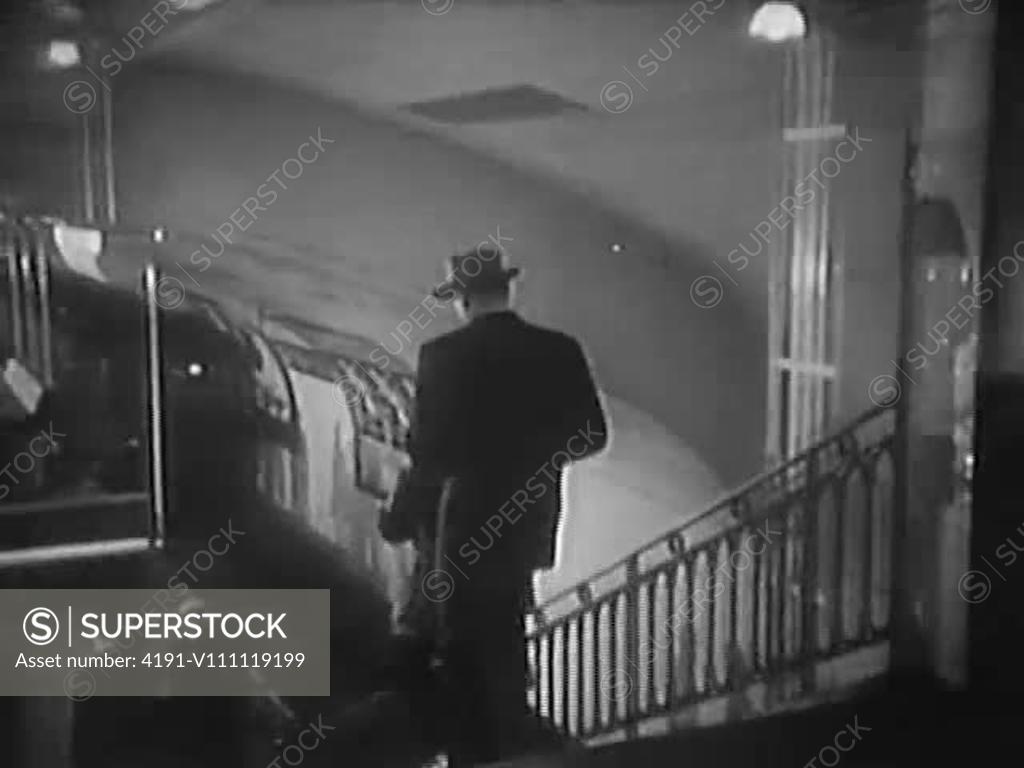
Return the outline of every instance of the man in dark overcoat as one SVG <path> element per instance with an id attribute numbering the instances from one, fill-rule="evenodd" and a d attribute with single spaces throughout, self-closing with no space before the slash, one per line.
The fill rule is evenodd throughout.
<path id="1" fill-rule="evenodd" d="M 483 247 L 448 259 L 447 279 L 433 291 L 439 299 L 453 301 L 464 326 L 424 344 L 419 353 L 415 418 L 410 444 L 412 471 L 419 483 L 452 483 L 444 530 L 442 566 L 427 573 L 419 586 L 427 598 L 445 610 L 452 719 L 458 725 L 450 757 L 454 764 L 475 765 L 527 752 L 525 611 L 532 600 L 533 573 L 553 567 L 562 509 L 563 470 L 570 463 L 602 451 L 609 440 L 605 414 L 588 362 L 577 339 L 527 322 L 512 309 L 514 279 L 520 270 L 506 265 L 504 253 L 498 248 Z"/>

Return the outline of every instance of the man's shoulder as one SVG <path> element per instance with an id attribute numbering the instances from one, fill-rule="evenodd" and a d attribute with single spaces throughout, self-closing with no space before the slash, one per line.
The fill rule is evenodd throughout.
<path id="1" fill-rule="evenodd" d="M 419 355 L 421 360 L 425 358 L 436 359 L 450 356 L 460 349 L 464 348 L 467 342 L 467 328 L 463 327 L 445 333 L 426 341 L 421 345 Z"/>
<path id="2" fill-rule="evenodd" d="M 577 339 L 569 334 L 559 330 L 524 321 L 523 322 L 524 329 L 539 343 L 543 343 L 552 347 L 569 348 L 579 348 L 580 345 Z"/>
<path id="3" fill-rule="evenodd" d="M 579 341 L 569 334 L 558 330 L 538 325 L 517 317 L 516 322 L 496 324 L 475 323 L 447 332 L 423 343 L 421 347 L 421 356 L 439 357 L 462 353 L 472 348 L 484 347 L 488 345 L 487 339 L 496 336 L 504 338 L 512 345 L 519 345 L 523 344 L 563 355 L 572 353 L 582 348 Z"/>
<path id="4" fill-rule="evenodd" d="M 458 342 L 466 336 L 471 327 L 467 325 L 462 325 L 433 337 L 423 342 L 423 348 L 430 348 L 437 349 L 446 347 Z"/>

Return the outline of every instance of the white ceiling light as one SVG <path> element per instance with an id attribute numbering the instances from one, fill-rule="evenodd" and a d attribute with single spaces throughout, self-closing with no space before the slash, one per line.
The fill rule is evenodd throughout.
<path id="1" fill-rule="evenodd" d="M 774 43 L 802 39 L 807 36 L 807 22 L 805 14 L 796 3 L 788 2 L 768 2 L 761 5 L 752 18 L 748 29 L 749 35 L 753 38 Z"/>
<path id="2" fill-rule="evenodd" d="M 61 40 L 55 40 L 50 42 L 47 52 L 47 62 L 51 67 L 65 69 L 77 66 L 81 63 L 81 51 L 79 46 L 75 41 Z"/>

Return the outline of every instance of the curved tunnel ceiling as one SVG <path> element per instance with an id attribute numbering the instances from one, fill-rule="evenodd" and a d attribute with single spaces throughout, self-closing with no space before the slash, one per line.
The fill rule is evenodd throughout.
<path id="1" fill-rule="evenodd" d="M 222 258 L 199 276 L 188 256 L 198 245 L 180 243 L 187 278 L 203 290 L 252 301 L 377 340 L 408 361 L 419 343 L 452 323 L 444 313 L 400 341 L 393 332 L 418 309 L 444 255 L 496 235 L 527 272 L 522 294 L 527 316 L 576 332 L 587 344 L 602 383 L 611 393 L 650 413 L 699 452 L 727 483 L 740 480 L 760 466 L 765 368 L 766 263 L 756 260 L 713 311 L 695 306 L 689 293 L 775 204 L 778 180 L 777 108 L 779 52 L 755 45 L 744 36 L 747 9 L 743 3 L 514 3 L 458 0 L 443 14 L 430 2 L 231 2 L 146 38 L 136 51 L 119 42 L 124 64 L 115 81 L 119 203 L 126 219 L 187 230 L 216 251 L 214 233 L 306 139 L 321 130 L 331 139 L 322 156 L 236 241 L 260 245 L 258 259 Z"/>
<path id="2" fill-rule="evenodd" d="M 762 326 L 738 296 L 728 297 L 714 313 L 698 308 L 689 299 L 689 287 L 709 259 L 709 246 L 698 239 L 671 238 L 573 190 L 445 141 L 359 113 L 336 101 L 268 83 L 262 78 L 189 69 L 139 68 L 121 83 L 117 102 L 120 203 L 126 219 L 201 232 L 182 247 L 168 267 L 189 287 L 235 297 L 374 339 L 389 353 L 408 360 L 422 341 L 452 326 L 451 313 L 425 307 L 427 292 L 440 276 L 440 260 L 454 250 L 494 237 L 524 269 L 521 298 L 526 316 L 576 333 L 586 342 L 602 385 L 611 393 L 649 412 L 696 449 L 715 470 L 734 462 L 744 448 L 725 444 L 721 435 L 738 434 L 759 418 L 763 349 Z M 233 236 L 235 243 L 262 243 L 258 260 L 223 246 L 213 234 L 318 130 L 323 138 L 323 153 L 277 191 L 273 202 Z M 608 242 L 628 242 L 626 254 L 611 253 Z"/>

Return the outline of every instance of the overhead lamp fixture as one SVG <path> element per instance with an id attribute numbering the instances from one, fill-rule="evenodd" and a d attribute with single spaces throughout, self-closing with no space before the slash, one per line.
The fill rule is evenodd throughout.
<path id="1" fill-rule="evenodd" d="M 792 2 L 767 2 L 762 4 L 754 14 L 749 25 L 748 32 L 752 38 L 774 43 L 803 39 L 807 36 L 808 29 L 807 18 L 799 4 Z"/>
<path id="2" fill-rule="evenodd" d="M 80 65 L 82 60 L 81 49 L 77 42 L 68 40 L 53 40 L 50 43 L 46 53 L 46 61 L 49 66 L 56 69 L 67 69 Z"/>

